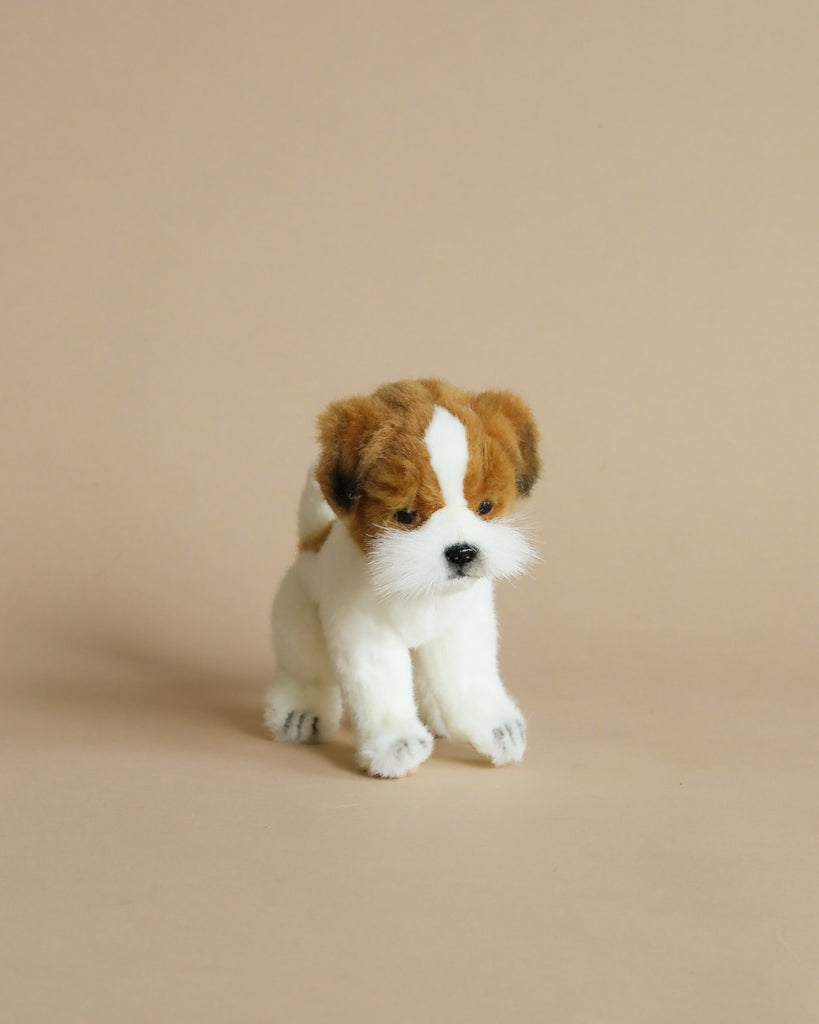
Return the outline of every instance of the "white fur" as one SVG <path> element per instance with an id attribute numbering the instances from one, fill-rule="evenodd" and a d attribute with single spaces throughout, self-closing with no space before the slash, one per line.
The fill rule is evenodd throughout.
<path id="1" fill-rule="evenodd" d="M 463 487 L 469 455 L 465 425 L 444 408 L 436 406 L 430 423 L 424 435 L 424 442 L 429 453 L 430 463 L 438 481 L 445 505 L 454 508 L 466 505 Z"/>
<path id="2" fill-rule="evenodd" d="M 373 587 L 379 594 L 403 597 L 426 597 L 434 593 L 460 589 L 481 578 L 495 580 L 511 578 L 524 572 L 534 558 L 534 552 L 524 534 L 508 520 L 483 521 L 467 508 L 444 508 L 436 512 L 416 530 L 408 532 L 384 529 L 373 546 L 370 569 Z M 441 555 L 447 546 L 465 542 L 472 543 L 480 553 L 466 568 L 464 577 L 455 576 L 451 567 Z"/>
<path id="3" fill-rule="evenodd" d="M 315 465 L 309 470 L 299 504 L 298 519 L 298 533 L 301 540 L 318 533 L 330 523 L 335 520 L 335 515 L 323 496 L 315 476 Z"/>
<path id="4" fill-rule="evenodd" d="M 525 749 L 525 721 L 500 680 L 497 663 L 497 627 L 491 581 L 521 572 L 533 555 L 527 540 L 507 521 L 484 521 L 466 506 L 462 485 L 468 459 L 464 424 L 438 407 L 424 437 L 446 504 L 416 530 L 385 529 L 367 559 L 342 524 L 336 521 L 319 552 L 302 552 L 283 580 L 274 604 L 273 627 L 277 665 L 264 710 L 267 724 L 277 739 L 307 742 L 331 736 L 340 723 L 342 693 L 355 731 L 358 764 L 374 776 L 402 777 L 426 759 L 433 749 L 432 733 L 465 740 L 497 765 L 521 760 Z M 311 476 L 300 505 L 300 533 L 305 537 L 333 519 Z M 470 543 L 479 553 L 458 578 L 442 552 L 456 543 Z"/>

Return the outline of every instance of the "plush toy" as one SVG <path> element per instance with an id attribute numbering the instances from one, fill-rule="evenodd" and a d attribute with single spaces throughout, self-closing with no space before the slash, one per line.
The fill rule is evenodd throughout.
<path id="1" fill-rule="evenodd" d="M 500 681 L 497 660 L 497 628 L 492 583 L 522 573 L 534 556 L 528 541 L 508 517 L 517 498 L 529 494 L 538 476 L 537 429 L 528 407 L 513 393 L 494 391 L 472 394 L 433 379 L 386 384 L 371 395 L 332 403 L 319 417 L 320 458 L 309 474 L 299 509 L 299 555 L 281 583 L 272 611 L 277 666 L 265 705 L 265 721 L 278 741 L 320 742 L 338 729 L 344 701 L 353 723 L 358 765 L 374 776 L 396 778 L 407 774 L 431 755 L 434 735 L 464 740 L 497 765 L 521 761 L 526 745 L 526 721 Z"/>

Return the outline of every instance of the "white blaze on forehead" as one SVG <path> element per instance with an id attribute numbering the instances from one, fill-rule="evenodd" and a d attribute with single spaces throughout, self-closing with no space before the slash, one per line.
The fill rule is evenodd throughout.
<path id="1" fill-rule="evenodd" d="M 464 495 L 464 482 L 469 456 L 466 431 L 464 424 L 444 408 L 436 406 L 430 423 L 424 436 L 424 441 L 429 453 L 431 466 L 437 478 L 445 505 L 450 506 L 464 506 L 466 503 Z"/>

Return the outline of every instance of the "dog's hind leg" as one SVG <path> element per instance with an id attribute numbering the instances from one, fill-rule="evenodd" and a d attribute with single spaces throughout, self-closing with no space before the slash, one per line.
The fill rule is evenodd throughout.
<path id="1" fill-rule="evenodd" d="M 265 701 L 265 722 L 277 740 L 292 742 L 316 742 L 333 734 L 338 728 L 341 716 L 341 697 L 327 654 L 326 645 L 316 609 L 308 593 L 297 561 L 284 578 L 274 601 L 273 614 L 273 637 L 277 664 Z M 315 557 L 307 553 L 302 558 Z"/>

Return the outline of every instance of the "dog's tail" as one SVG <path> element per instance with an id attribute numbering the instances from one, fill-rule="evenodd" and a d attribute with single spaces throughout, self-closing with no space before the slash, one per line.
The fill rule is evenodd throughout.
<path id="1" fill-rule="evenodd" d="M 325 500 L 315 477 L 315 466 L 310 467 L 299 504 L 298 522 L 299 547 L 303 550 L 314 550 L 320 547 L 336 517 L 329 505 Z"/>

